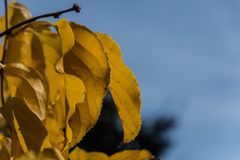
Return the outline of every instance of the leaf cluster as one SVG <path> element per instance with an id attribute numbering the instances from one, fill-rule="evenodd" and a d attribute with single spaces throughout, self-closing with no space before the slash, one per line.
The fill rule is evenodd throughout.
<path id="1" fill-rule="evenodd" d="M 108 91 L 112 94 L 124 132 L 123 143 L 127 143 L 133 140 L 137 135 L 140 129 L 141 124 L 140 111 L 141 104 L 140 93 L 136 78 L 131 71 L 124 63 L 121 56 L 121 51 L 118 45 L 111 37 L 104 33 L 94 32 L 82 25 L 67 21 L 66 19 L 61 19 L 55 23 L 44 21 L 37 21 L 22 26 L 16 29 L 3 40 L 8 44 L 5 52 L 2 47 L 0 52 L 2 59 L 1 67 L 2 71 L 4 91 L 2 94 L 6 103 L 0 108 L 0 112 L 10 127 L 10 132 L 9 137 L 2 136 L 1 144 L 0 156 L 6 159 L 13 158 L 21 160 L 30 159 L 58 159 L 69 158 L 73 160 L 79 159 L 83 160 L 100 159 L 107 160 L 134 159 L 138 160 L 149 159 L 153 156 L 147 151 L 125 151 L 121 153 L 117 153 L 110 157 L 107 156 L 102 153 L 88 153 L 85 151 L 77 148 L 70 154 L 69 150 L 79 143 L 89 130 L 94 126 L 98 119 L 101 111 L 103 99 Z M 24 6 L 18 3 L 10 3 L 8 10 L 8 22 L 10 27 L 32 18 L 30 11 Z M 6 30 L 5 17 L 0 18 L 0 31 Z"/>

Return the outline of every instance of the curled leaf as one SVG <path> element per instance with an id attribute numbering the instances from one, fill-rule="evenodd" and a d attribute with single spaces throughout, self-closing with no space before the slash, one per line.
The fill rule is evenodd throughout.
<path id="1" fill-rule="evenodd" d="M 56 21 L 55 27 L 57 30 L 61 40 L 62 55 L 57 61 L 55 65 L 56 69 L 59 73 L 64 73 L 63 64 L 63 59 L 64 55 L 70 51 L 74 45 L 75 41 L 74 34 L 68 21 L 64 19 L 62 19 L 57 22 Z"/>
<path id="2" fill-rule="evenodd" d="M 30 111 L 26 104 L 17 98 L 9 98 L 7 101 L 6 106 L 0 109 L 2 114 L 9 124 L 12 131 L 13 136 L 17 134 L 18 141 L 20 145 L 24 152 L 28 151 L 29 150 L 33 150 L 37 152 L 39 152 L 41 148 L 41 146 L 44 140 L 47 135 L 47 132 L 43 124 L 39 119 L 34 113 Z M 12 144 L 12 148 L 15 148 L 14 144 Z"/>
<path id="3" fill-rule="evenodd" d="M 69 144 L 72 142 L 73 134 L 71 129 L 69 125 L 69 120 L 76 111 L 76 108 L 77 104 L 80 104 L 84 102 L 85 94 L 85 89 L 84 85 L 82 81 L 79 77 L 73 75 L 67 74 L 63 75 L 65 76 L 66 94 L 66 97 L 68 101 L 69 107 L 67 115 L 66 133 L 67 140 Z M 68 147 L 68 144 L 67 145 Z"/>
<path id="4" fill-rule="evenodd" d="M 10 3 L 8 7 L 8 22 L 10 27 L 17 24 L 21 23 L 23 21 L 28 19 L 32 17 L 32 16 L 29 10 L 23 5 L 22 4 L 13 2 L 14 3 Z M 2 16 L 0 19 L 0 29 L 2 32 L 5 31 L 5 16 Z"/>
<path id="5" fill-rule="evenodd" d="M 107 57 L 103 50 L 102 46 L 94 33 L 85 27 L 71 22 L 71 27 L 73 31 L 75 39 L 75 44 L 73 48 L 64 56 L 64 69 L 66 73 L 72 74 L 78 76 L 82 80 L 84 85 L 86 89 L 86 96 L 83 103 L 77 105 L 77 112 L 70 118 L 69 124 L 73 131 L 73 140 L 71 146 L 73 146 L 78 143 L 89 130 L 96 122 L 101 112 L 102 102 L 105 95 L 109 81 L 109 67 L 107 61 Z"/>
<path id="6" fill-rule="evenodd" d="M 64 55 L 65 54 L 69 52 L 67 51 L 70 51 L 74 45 L 75 41 L 74 34 L 71 27 L 69 23 L 66 19 L 62 19 L 58 21 L 57 21 L 55 25 L 55 27 L 57 30 L 59 34 L 61 41 L 62 51 L 63 57 Z"/>
<path id="7" fill-rule="evenodd" d="M 8 76 L 21 78 L 22 82 L 18 88 L 16 96 L 25 101 L 25 102 L 28 106 L 30 110 L 38 116 L 40 120 L 44 119 L 46 115 L 47 99 L 47 93 L 44 84 L 44 82 L 38 72 L 35 71 L 35 70 L 20 63 L 10 63 L 12 64 L 7 64 L 4 69 L 4 73 Z M 13 84 L 15 84 L 14 80 L 8 79 L 8 83 Z"/>

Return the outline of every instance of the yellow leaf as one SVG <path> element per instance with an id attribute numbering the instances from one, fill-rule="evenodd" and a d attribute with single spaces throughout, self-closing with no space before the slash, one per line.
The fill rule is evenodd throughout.
<path id="1" fill-rule="evenodd" d="M 23 63 L 24 65 L 31 66 L 32 50 L 31 46 L 32 44 L 32 33 L 24 32 L 22 32 L 17 35 L 13 37 L 10 36 L 8 39 L 8 47 L 6 53 L 5 62 L 4 62 L 5 64 L 10 63 Z"/>
<path id="2" fill-rule="evenodd" d="M 58 148 L 56 149 L 62 150 L 65 144 L 65 140 L 64 133 L 60 128 L 59 125 L 55 119 L 53 118 L 48 117 L 46 120 L 46 122 L 45 126 L 48 132 L 49 140 L 53 148 Z"/>
<path id="3" fill-rule="evenodd" d="M 150 160 L 154 159 L 154 157 L 149 151 L 145 150 L 124 150 L 126 151 L 119 152 L 114 154 L 110 157 L 111 159 L 112 160 Z"/>
<path id="4" fill-rule="evenodd" d="M 77 148 L 75 149 L 71 152 L 69 156 L 70 160 L 111 160 L 106 154 L 99 152 L 89 152 L 89 153 L 83 150 L 84 149 Z"/>
<path id="5" fill-rule="evenodd" d="M 28 32 L 22 32 L 17 35 L 13 37 L 9 37 L 8 40 L 8 48 L 6 54 L 4 63 L 6 64 L 11 63 L 21 63 L 27 66 L 34 68 L 34 69 L 38 69 L 39 72 L 44 73 L 45 63 L 44 65 L 43 57 L 41 52 L 42 52 L 41 48 L 38 47 L 39 42 L 33 34 Z M 22 82 L 22 80 L 18 78 L 6 76 L 7 81 L 12 83 L 8 85 L 11 97 L 12 96 L 16 96 L 16 92 L 18 87 L 19 87 Z"/>
<path id="6" fill-rule="evenodd" d="M 20 78 L 25 82 L 21 84 L 18 89 L 17 96 L 26 102 L 30 110 L 38 116 L 40 120 L 42 120 L 46 117 L 47 97 L 46 90 L 42 78 L 35 70 L 20 63 L 10 63 L 12 64 L 7 64 L 5 68 L 4 67 L 4 72 L 6 75 Z M 7 83 L 11 83 L 11 81 Z"/>
<path id="7" fill-rule="evenodd" d="M 134 75 L 128 67 L 124 63 L 121 56 L 121 52 L 120 48 L 116 42 L 112 38 L 105 34 L 100 33 L 96 33 L 104 48 L 104 50 L 107 54 L 110 67 L 111 71 L 110 78 L 110 83 L 109 88 L 114 101 L 117 108 L 118 112 L 124 131 L 124 143 L 128 143 L 136 137 L 140 129 L 141 125 L 140 109 L 141 107 L 140 93 L 137 81 Z"/>
<path id="8" fill-rule="evenodd" d="M 62 19 L 58 21 L 57 21 L 55 25 L 55 27 L 57 30 L 59 34 L 61 40 L 62 52 L 63 56 L 69 51 L 71 50 L 74 45 L 75 41 L 74 35 L 72 30 L 71 27 L 66 19 Z"/>
<path id="9" fill-rule="evenodd" d="M 7 101 L 6 106 L 4 106 L 1 110 L 1 112 L 6 120 L 8 121 L 11 128 L 13 132 L 13 135 L 15 132 L 17 136 L 21 147 L 22 147 L 25 152 L 28 150 L 32 150 L 38 152 L 40 151 L 42 143 L 47 135 L 47 132 L 43 124 L 35 114 L 31 112 L 27 106 L 21 101 L 17 98 L 9 98 Z"/>
<path id="10" fill-rule="evenodd" d="M 10 27 L 19 23 L 23 21 L 31 18 L 32 16 L 28 9 L 26 7 L 19 3 L 10 3 L 8 7 L 8 19 L 9 27 Z M 2 16 L 0 19 L 0 30 L 3 32 L 5 29 L 5 16 Z"/>
<path id="11" fill-rule="evenodd" d="M 49 105 L 50 107 L 48 111 L 49 113 L 45 124 L 49 134 L 49 140 L 52 145 L 52 146 L 58 148 L 61 152 L 66 143 L 67 143 L 65 137 L 65 136 L 68 137 L 70 133 L 67 121 L 67 108 L 65 104 L 65 91 L 66 93 L 65 84 L 65 78 L 64 74 L 61 74 L 57 73 L 54 67 L 55 62 L 62 56 L 61 51 L 61 45 L 60 40 L 57 34 L 46 30 L 44 30 L 40 32 L 34 32 L 34 34 L 38 37 L 41 42 L 40 46 L 42 47 L 43 52 L 45 59 L 44 59 L 46 67 L 45 72 L 46 70 L 46 78 L 48 82 L 49 86 Z M 75 85 L 74 82 L 73 84 L 69 84 L 71 85 Z M 64 131 L 66 128 L 66 134 Z"/>
<path id="12" fill-rule="evenodd" d="M 73 146 L 80 141 L 83 137 L 96 122 L 100 114 L 102 105 L 103 98 L 104 98 L 109 81 L 109 67 L 107 61 L 107 57 L 103 50 L 102 46 L 94 33 L 85 27 L 78 25 L 74 23 L 70 23 L 74 34 L 75 40 L 75 44 L 74 46 L 64 58 L 64 69 L 66 73 L 73 74 L 81 78 L 83 82 L 86 89 L 86 95 L 85 99 L 83 103 L 77 105 L 77 110 L 70 120 L 69 124 L 73 131 L 73 140 L 71 146 Z"/>
<path id="13" fill-rule="evenodd" d="M 76 110 L 76 105 L 84 102 L 85 93 L 85 89 L 84 85 L 82 81 L 79 77 L 73 75 L 67 74 L 63 75 L 65 76 L 66 94 L 66 97 L 68 101 L 69 107 L 67 115 L 66 133 L 67 141 L 67 146 L 65 147 L 69 147 L 68 146 L 72 141 L 73 134 L 68 122 L 69 120 L 72 116 Z"/>
<path id="14" fill-rule="evenodd" d="M 39 39 L 41 41 L 40 46 L 41 46 L 43 51 L 46 68 L 45 70 L 46 74 L 46 78 L 48 82 L 49 90 L 49 103 L 53 108 L 54 117 L 59 125 L 60 128 L 65 128 L 66 122 L 66 117 L 65 96 L 65 79 L 63 74 L 61 74 L 57 73 L 54 67 L 55 64 L 58 59 L 62 56 L 61 51 L 61 45 L 59 37 L 57 34 L 46 30 L 44 30 L 40 32 L 34 32 L 34 33 Z"/>
<path id="15" fill-rule="evenodd" d="M 63 19 L 62 19 L 57 22 L 56 21 L 55 27 L 57 30 L 59 34 L 61 40 L 62 52 L 62 56 L 57 60 L 56 64 L 56 68 L 59 73 L 64 73 L 63 64 L 63 56 L 71 50 L 74 45 L 75 41 L 74 35 L 70 25 L 69 24 L 67 20 Z"/>
<path id="16" fill-rule="evenodd" d="M 42 151 L 39 155 L 39 160 L 64 160 L 64 159 L 59 150 L 55 149 L 46 149 Z"/>
<path id="17" fill-rule="evenodd" d="M 39 153 L 36 153 L 32 151 L 30 151 L 26 153 L 20 157 L 16 158 L 16 160 L 64 160 L 64 159 L 60 152 L 58 151 L 60 150 L 54 149 L 46 149 L 41 152 Z"/>
<path id="18" fill-rule="evenodd" d="M 12 35 L 8 38 L 8 47 L 7 49 L 4 63 L 6 64 L 11 63 L 22 63 L 27 66 L 31 67 L 37 70 L 44 75 L 45 73 L 44 71 L 46 66 L 45 65 L 43 50 L 41 44 L 41 42 L 38 37 L 34 34 L 32 33 L 36 32 L 38 32 L 31 28 L 27 28 L 29 29 L 26 31 L 24 30 L 16 34 Z M 42 28 L 42 30 L 46 30 L 49 28 Z M 39 27 L 41 25 L 40 21 L 39 23 Z"/>
<path id="19" fill-rule="evenodd" d="M 154 159 L 154 157 L 149 151 L 145 150 L 127 150 L 119 152 L 116 153 L 110 156 L 110 157 L 105 154 L 106 153 L 98 152 L 87 152 L 84 150 L 77 147 L 71 152 L 69 156 L 70 160 L 150 160 Z"/>

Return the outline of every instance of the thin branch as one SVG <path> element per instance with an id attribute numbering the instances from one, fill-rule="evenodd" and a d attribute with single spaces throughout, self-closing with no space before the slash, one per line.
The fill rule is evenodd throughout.
<path id="1" fill-rule="evenodd" d="M 75 4 L 74 3 L 73 7 L 70 8 L 62 11 L 50 13 L 42 15 L 35 17 L 32 18 L 22 22 L 14 26 L 13 26 L 10 28 L 1 33 L 0 34 L 0 38 L 5 35 L 7 35 L 11 34 L 12 31 L 24 25 L 35 21 L 42 18 L 52 17 L 57 18 L 64 13 L 65 13 L 69 12 L 74 11 L 78 13 L 79 13 L 81 9 L 79 5 Z"/>

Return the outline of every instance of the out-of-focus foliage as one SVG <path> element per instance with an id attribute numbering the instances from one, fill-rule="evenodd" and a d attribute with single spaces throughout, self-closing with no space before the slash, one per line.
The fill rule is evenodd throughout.
<path id="1" fill-rule="evenodd" d="M 140 129 L 141 124 L 140 111 L 141 106 L 140 91 L 135 77 L 131 71 L 123 62 L 120 49 L 116 42 L 108 35 L 100 33 L 96 33 L 84 26 L 63 19 L 53 24 L 46 21 L 38 21 L 20 27 L 12 32 L 4 40 L 6 45 L 6 52 L 1 51 L 2 62 L 1 67 L 3 71 L 2 76 L 6 79 L 2 82 L 6 88 L 2 94 L 6 101 L 5 105 L 0 107 L 0 112 L 7 122 L 10 128 L 9 138 L 2 135 L 1 142 L 0 154 L 7 160 L 11 158 L 20 160 L 33 159 L 31 160 L 52 159 L 60 160 L 64 158 L 68 159 L 70 149 L 80 142 L 85 135 L 96 123 L 101 112 L 102 102 L 108 90 L 111 93 L 117 108 L 118 112 L 124 131 L 123 143 L 127 143 L 133 140 L 137 135 Z M 8 22 L 10 27 L 31 18 L 31 14 L 27 8 L 18 3 L 11 3 L 9 6 L 9 17 Z M 125 159 L 139 160 L 151 159 L 152 155 L 148 151 L 143 150 L 139 151 L 124 151 L 113 155 L 109 157 L 102 153 L 94 154 L 99 160 L 100 157 L 120 160 Z M 79 149 L 75 149 L 70 155 L 70 159 L 75 160 L 78 156 L 82 156 L 86 159 L 92 159 L 92 154 Z M 5 31 L 5 15 L 0 20 L 0 31 Z"/>

